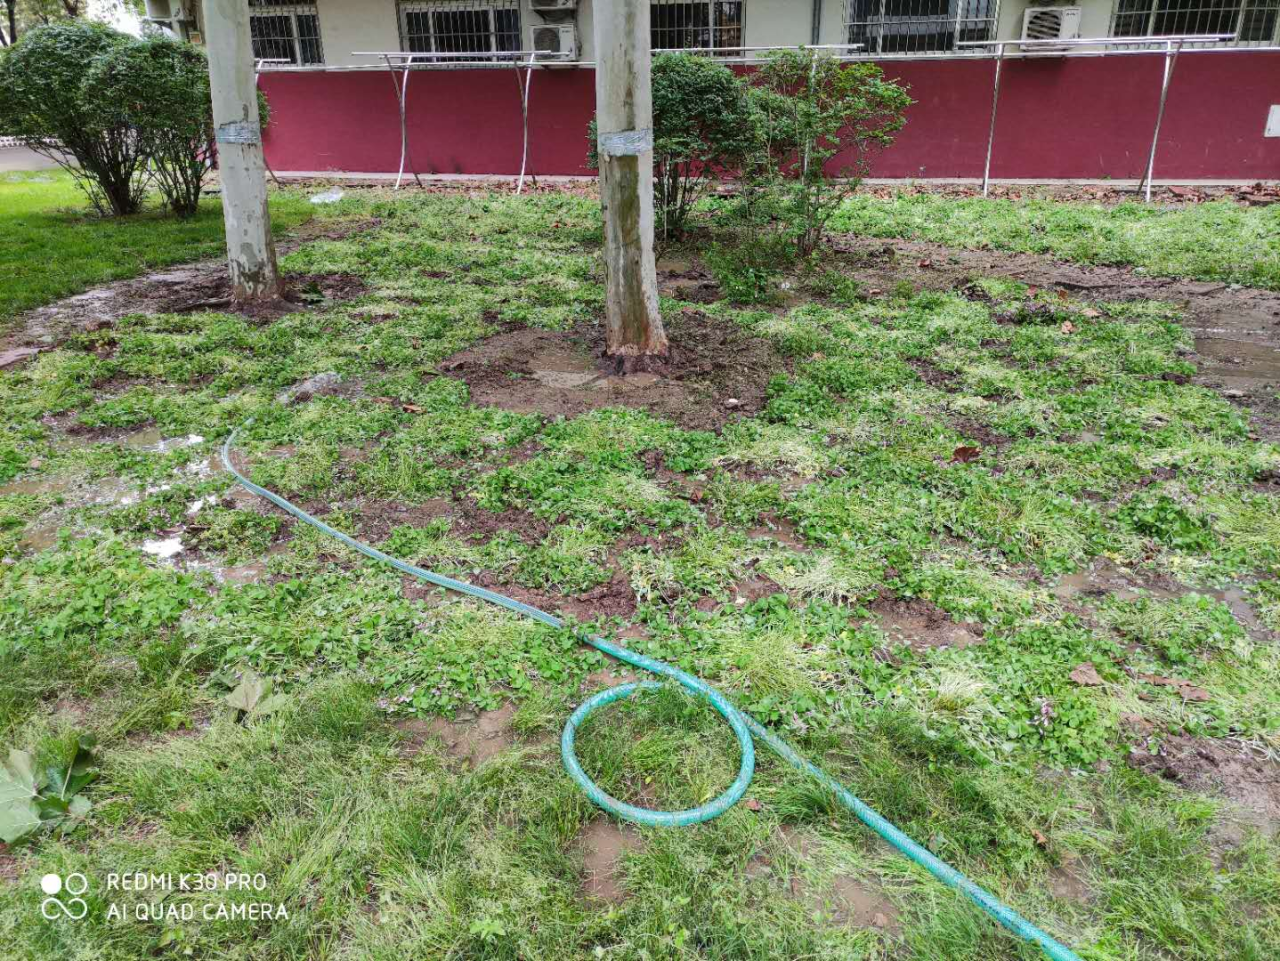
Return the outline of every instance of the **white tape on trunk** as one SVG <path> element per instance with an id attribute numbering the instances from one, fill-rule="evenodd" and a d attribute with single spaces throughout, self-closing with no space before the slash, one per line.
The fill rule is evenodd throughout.
<path id="1" fill-rule="evenodd" d="M 260 129 L 258 124 L 245 121 L 235 121 L 223 124 L 217 128 L 215 138 L 218 143 L 233 144 L 260 144 Z"/>
<path id="2" fill-rule="evenodd" d="M 598 151 L 601 155 L 611 157 L 636 156 L 653 149 L 653 132 L 651 128 L 633 130 L 598 134 Z"/>

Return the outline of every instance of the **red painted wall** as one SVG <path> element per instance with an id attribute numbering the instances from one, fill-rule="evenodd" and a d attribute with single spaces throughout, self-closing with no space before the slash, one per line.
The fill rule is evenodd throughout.
<path id="1" fill-rule="evenodd" d="M 1144 170 L 1158 99 L 1164 57 L 1144 54 L 1107 57 L 1012 59 L 1005 63 L 992 168 L 996 178 L 1137 178 Z M 1183 53 L 1171 86 L 1157 157 L 1156 177 L 1186 179 L 1280 179 L 1280 139 L 1262 137 L 1269 105 L 1280 102 L 1280 51 Z M 399 120 L 391 77 L 386 71 L 263 73 L 260 83 L 271 103 L 272 119 L 265 140 L 269 162 L 276 171 L 395 172 L 400 160 Z M 412 158 L 419 173 L 516 174 L 521 160 L 521 114 L 514 70 L 415 71 L 408 87 L 408 113 Z M 877 159 L 872 175 L 887 177 L 981 177 L 990 114 L 993 60 L 885 61 L 885 75 L 907 82 L 916 101 L 896 144 Z M 588 69 L 536 71 L 531 90 L 529 171 L 536 174 L 587 174 L 585 130 L 594 108 L 594 74 Z"/>

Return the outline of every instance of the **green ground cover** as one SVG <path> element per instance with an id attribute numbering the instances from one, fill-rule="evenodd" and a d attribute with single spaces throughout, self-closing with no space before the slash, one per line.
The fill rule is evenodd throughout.
<path id="1" fill-rule="evenodd" d="M 832 228 L 878 237 L 926 240 L 957 247 L 1050 254 L 1055 257 L 1081 263 L 1139 267 L 1151 274 L 1232 282 L 1280 290 L 1280 205 L 1245 207 L 1226 200 L 1174 208 L 1131 202 L 1112 205 L 1061 202 L 1045 199 L 1014 200 L 976 197 L 960 199 L 922 193 L 898 195 L 888 199 L 856 195 L 834 219 Z"/>
<path id="2" fill-rule="evenodd" d="M 221 255 L 225 248 L 220 197 L 205 197 L 195 218 L 175 219 L 156 209 L 128 218 L 101 217 L 94 213 L 67 173 L 48 169 L 35 173 L 0 174 L 0 293 L 0 331 L 7 329 L 10 318 L 23 311 L 82 291 L 90 286 L 133 276 L 160 267 Z M 309 220 L 317 209 L 300 190 L 272 192 L 273 228 L 280 234 Z"/>
<path id="3" fill-rule="evenodd" d="M 1276 645 L 1280 521 L 1262 479 L 1280 469 L 1280 450 L 1253 435 L 1246 415 L 1212 391 L 1186 382 L 1188 336 L 1166 303 L 1085 304 L 1001 279 L 946 293 L 899 289 L 875 298 L 824 280 L 778 311 L 663 301 L 667 315 L 767 345 L 779 360 L 760 411 L 697 431 L 616 399 L 569 412 L 484 406 L 472 396 L 495 385 L 445 360 L 498 334 L 547 333 L 566 351 L 601 312 L 599 208 L 582 196 L 365 195 L 358 203 L 378 224 L 343 238 L 311 241 L 284 259 L 290 271 L 357 275 L 365 292 L 263 322 L 225 313 L 126 316 L 0 377 L 0 746 L 58 767 L 87 732 L 99 741 L 87 812 L 0 854 L 0 954 L 24 958 L 1001 958 L 1040 956 L 883 846 L 813 785 L 765 754 L 745 805 L 698 829 L 621 832 L 601 819 L 560 768 L 557 732 L 606 665 L 574 637 L 408 583 L 237 492 L 211 459 L 228 432 L 252 417 L 238 454 L 255 479 L 395 555 L 506 591 L 586 600 L 618 581 L 635 605 L 594 625 L 714 683 L 910 834 L 1091 959 L 1271 959 L 1280 947 L 1280 845 L 1269 801 L 1280 743 L 1280 649 Z M 706 802 L 730 783 L 738 761 L 729 730 L 703 705 L 666 691 L 598 715 L 578 737 L 584 766 L 610 794 L 670 809 Z M 266 893 L 172 894 L 165 903 L 195 905 L 196 919 L 110 920 L 111 902 L 132 910 L 159 897 L 103 890 L 109 871 L 263 873 Z M 1200 779 L 1196 751 L 1234 758 L 1244 744 L 1258 761 L 1256 810 L 1219 784 Z M 43 919 L 39 876 L 79 871 L 93 880 L 86 920 Z M 226 701 L 250 670 L 273 681 L 272 710 L 234 711 Z M 203 904 L 284 903 L 289 919 L 201 918 Z M 285 408 L 273 399 L 284 387 L 332 370 L 343 385 Z M 464 762 L 456 741 L 500 720 L 491 755 Z M 622 851 L 608 890 L 591 886 L 601 835 Z M 1264 626 L 1244 624 L 1218 588 L 1242 583 Z M 1158 772 L 1162 744 L 1167 762 L 1192 765 L 1178 786 Z M 177 536 L 186 550 L 166 563 L 145 552 Z M 531 381 L 515 368 L 497 386 Z"/>

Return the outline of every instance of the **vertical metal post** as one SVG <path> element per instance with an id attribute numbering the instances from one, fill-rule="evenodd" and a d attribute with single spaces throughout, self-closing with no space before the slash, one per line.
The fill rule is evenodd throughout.
<path id="1" fill-rule="evenodd" d="M 991 113 L 982 185 L 982 196 L 987 197 L 989 193 L 990 175 L 999 98 L 1002 73 L 1002 68 L 1006 46 L 1004 42 L 997 42 L 998 50 L 995 67 Z"/>
<path id="2" fill-rule="evenodd" d="M 412 61 L 408 58 L 404 62 L 403 78 L 397 82 L 396 71 L 389 55 L 384 55 L 383 59 L 387 66 L 395 89 L 399 113 L 402 143 L 399 168 L 394 190 L 400 189 L 407 157 L 416 184 L 421 187 L 422 183 L 416 171 L 416 164 L 413 163 L 409 146 L 406 109 L 407 87 Z"/>
<path id="3" fill-rule="evenodd" d="M 518 59 L 512 59 L 515 65 L 517 84 L 521 94 L 523 126 L 523 141 L 521 166 L 517 186 L 517 195 L 522 193 L 527 165 L 529 146 L 529 107 L 531 80 L 534 70 L 534 64 L 536 57 L 536 53 L 531 53 L 526 69 L 526 75 L 522 85 L 520 74 L 520 63 Z"/>
<path id="4" fill-rule="evenodd" d="M 822 0 L 813 0 L 812 11 L 811 44 L 817 46 L 821 41 L 821 26 L 823 11 L 823 4 Z"/>
<path id="5" fill-rule="evenodd" d="M 1176 61 L 1184 42 L 1180 39 L 1175 44 L 1170 41 L 1165 41 L 1165 59 L 1162 86 L 1157 115 L 1146 169 L 1143 181 L 1145 185 L 1144 202 L 1151 202 L 1153 172 L 1158 141 L 1162 122 L 1165 111 L 1168 93 Z"/>

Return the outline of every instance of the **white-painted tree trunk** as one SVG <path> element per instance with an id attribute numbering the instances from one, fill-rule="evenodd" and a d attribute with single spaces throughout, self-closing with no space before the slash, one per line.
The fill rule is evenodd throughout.
<path id="1" fill-rule="evenodd" d="M 668 344 L 658 305 L 654 243 L 653 157 L 649 0 L 597 0 L 594 10 L 598 144 L 601 201 L 605 230 L 606 301 L 606 329 L 607 353 L 623 358 L 668 354 Z"/>
<path id="2" fill-rule="evenodd" d="M 233 296 L 237 302 L 279 298 L 282 289 L 271 232 L 255 75 L 255 63 L 251 46 L 248 4 L 243 0 L 206 0 L 204 5 L 205 41 L 207 45 L 227 247 Z"/>

